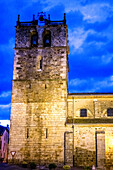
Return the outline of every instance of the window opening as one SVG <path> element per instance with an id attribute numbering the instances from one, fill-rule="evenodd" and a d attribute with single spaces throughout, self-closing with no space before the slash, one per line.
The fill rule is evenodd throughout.
<path id="1" fill-rule="evenodd" d="M 46 138 L 48 138 L 48 128 L 46 128 Z"/>
<path id="2" fill-rule="evenodd" d="M 40 60 L 40 68 L 42 71 L 42 57 Z"/>
<path id="3" fill-rule="evenodd" d="M 29 84 L 29 89 L 31 89 L 31 84 Z"/>
<path id="4" fill-rule="evenodd" d="M 80 112 L 80 117 L 87 117 L 87 109 L 81 109 Z"/>
<path id="5" fill-rule="evenodd" d="M 45 32 L 45 33 L 43 41 L 44 47 L 50 47 L 51 45 L 51 35 L 50 31 L 49 31 Z"/>
<path id="6" fill-rule="evenodd" d="M 31 42 L 32 46 L 37 46 L 38 42 L 38 39 L 37 34 L 36 34 L 32 35 L 32 37 Z"/>
<path id="7" fill-rule="evenodd" d="M 45 88 L 46 90 L 47 86 L 45 83 Z"/>
<path id="8" fill-rule="evenodd" d="M 29 138 L 29 128 L 27 128 L 27 138 Z"/>
<path id="9" fill-rule="evenodd" d="M 38 56 L 37 59 L 37 67 L 38 71 L 41 71 L 43 66 L 43 61 L 42 56 Z"/>
<path id="10" fill-rule="evenodd" d="M 113 116 L 113 108 L 108 108 L 107 111 L 107 116 Z"/>

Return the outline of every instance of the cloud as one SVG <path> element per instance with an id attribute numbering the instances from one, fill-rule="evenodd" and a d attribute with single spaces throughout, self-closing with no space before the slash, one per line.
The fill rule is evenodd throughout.
<path id="1" fill-rule="evenodd" d="M 88 34 L 87 39 L 86 38 L 87 43 L 92 42 L 96 42 L 97 43 L 102 42 L 106 43 L 108 40 L 107 35 L 104 34 L 99 32 L 99 33 L 96 31 L 92 31 L 92 32 Z"/>
<path id="2" fill-rule="evenodd" d="M 5 98 L 11 96 L 12 92 L 10 91 L 5 91 L 7 92 L 3 92 L 0 94 L 0 98 Z"/>
<path id="3" fill-rule="evenodd" d="M 9 43 L 0 43 L 0 55 L 1 53 L 0 61 L 1 65 L 0 70 L 1 72 L 0 74 L 4 76 L 6 73 L 6 78 L 10 73 L 12 74 L 13 65 L 14 55 L 14 49 L 13 51 L 14 47 L 15 42 L 14 44 L 15 41 L 14 38 L 11 37 L 8 42 Z M 1 71 L 2 70 L 4 70 L 4 72 Z"/>
<path id="4" fill-rule="evenodd" d="M 0 105 L 0 109 L 9 109 L 11 107 L 11 103 L 10 103 L 6 105 Z"/>
<path id="5" fill-rule="evenodd" d="M 4 120 L 5 119 L 10 119 L 11 105 L 11 103 L 7 104 L 0 105 L 0 119 Z"/>
<path id="6" fill-rule="evenodd" d="M 103 3 L 105 2 L 96 2 L 89 4 L 86 3 L 85 5 L 81 5 L 84 4 L 79 1 L 78 2 L 76 1 L 72 3 L 70 4 L 72 5 L 66 5 L 65 3 L 65 12 L 68 13 L 72 11 L 74 12 L 75 11 L 79 11 L 81 12 L 83 16 L 83 20 L 88 22 L 89 23 L 101 22 L 105 22 L 107 18 L 109 18 L 113 16 L 113 8 L 109 2 Z"/>
<path id="7" fill-rule="evenodd" d="M 102 90 L 106 91 L 107 92 L 113 92 L 111 91 L 113 88 L 113 75 L 109 76 L 111 77 L 107 77 L 103 79 L 92 78 L 86 79 L 78 79 L 80 78 L 70 80 L 69 85 L 70 89 L 69 87 L 69 92 L 73 93 L 76 92 L 74 93 L 79 92 L 102 92 Z"/>
<path id="8" fill-rule="evenodd" d="M 113 58 L 113 54 L 109 54 L 109 53 L 105 55 L 102 55 L 101 60 L 102 58 L 102 64 L 106 64 L 111 63 L 111 62 Z"/>
<path id="9" fill-rule="evenodd" d="M 83 7 L 82 6 L 80 10 L 84 17 L 83 19 L 90 23 L 99 22 L 103 22 L 109 17 L 113 16 L 113 7 L 109 6 L 111 5 L 107 3 L 97 3 L 93 4 L 90 4 Z"/>
<path id="10" fill-rule="evenodd" d="M 89 34 L 96 32 L 92 30 L 89 30 L 85 31 L 84 28 L 80 27 L 81 28 L 74 28 L 76 29 L 72 32 L 69 28 L 69 38 L 70 46 L 74 47 L 73 53 L 74 52 L 77 50 L 80 51 L 82 50 L 82 46 L 86 39 L 89 33 L 91 33 Z"/>
<path id="11" fill-rule="evenodd" d="M 48 12 L 50 10 L 56 6 L 62 3 L 62 4 L 66 4 L 64 3 L 68 1 L 69 0 L 66 0 L 64 2 L 60 0 L 53 1 L 51 0 L 46 0 L 44 1 L 42 0 L 40 1 L 44 6 L 43 10 Z"/>
<path id="12" fill-rule="evenodd" d="M 9 52 L 10 55 L 9 49 L 11 51 L 13 51 L 14 46 L 15 42 L 15 39 L 12 37 L 11 37 L 8 42 L 7 44 L 3 44 L 1 41 L 0 47 L 0 51 L 5 52 Z"/>
<path id="13" fill-rule="evenodd" d="M 78 11 L 79 11 L 84 15 L 83 20 L 88 22 L 91 23 L 99 22 L 103 22 L 108 18 L 112 16 L 113 16 L 113 8 L 110 1 L 96 1 L 90 2 L 92 1 L 78 0 L 80 1 L 74 0 L 71 1 L 67 0 L 62 1 L 60 0 L 55 1 L 49 0 L 41 1 L 43 0 L 39 1 L 44 5 L 44 10 L 47 11 L 48 11 L 57 6 L 60 4 L 61 4 L 65 7 L 64 10 L 67 13 Z M 37 1 L 33 1 L 31 2 L 35 2 Z"/>
<path id="14" fill-rule="evenodd" d="M 10 102 L 11 104 L 11 94 L 12 94 L 11 90 L 9 91 L 5 91 L 1 90 L 0 93 L 1 91 L 0 98 L 0 103 L 1 107 L 3 105 L 7 106 Z M 5 88 L 5 90 L 6 90 L 6 89 Z"/>
<path id="15" fill-rule="evenodd" d="M 10 120 L 0 120 L 0 125 L 7 127 L 8 124 L 10 128 Z"/>
<path id="16" fill-rule="evenodd" d="M 69 83 L 70 86 L 78 86 L 82 84 L 87 83 L 87 82 L 88 81 L 83 79 L 83 80 L 76 78 L 78 79 L 72 79 Z"/>
<path id="17" fill-rule="evenodd" d="M 5 43 L 0 43 L 0 65 L 1 63 L 0 70 L 0 93 L 1 93 L 3 89 L 3 93 L 5 91 L 10 91 L 12 86 L 12 80 L 11 82 L 13 75 L 13 66 L 14 60 L 13 62 L 14 58 L 14 49 L 13 51 L 14 45 L 14 38 L 10 38 L 8 44 L 7 42 Z"/>

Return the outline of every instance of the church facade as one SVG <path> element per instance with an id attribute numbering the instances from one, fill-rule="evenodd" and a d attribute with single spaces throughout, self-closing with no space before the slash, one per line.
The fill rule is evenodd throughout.
<path id="1" fill-rule="evenodd" d="M 69 48 L 68 45 L 68 27 L 67 29 L 65 14 L 63 20 L 57 21 L 51 21 L 50 15 L 46 18 L 44 13 L 39 13 L 38 19 L 36 20 L 33 14 L 33 20 L 29 22 L 20 22 L 20 17 L 19 15 L 16 27 L 15 54 L 14 64 L 12 97 L 11 114 L 11 123 L 9 145 L 9 160 L 15 159 L 13 161 L 19 160 L 20 162 L 24 160 L 28 161 L 34 161 L 40 164 L 50 164 L 48 163 L 67 164 L 77 166 L 90 166 L 94 165 L 101 168 L 105 166 L 112 166 L 113 162 L 113 93 L 68 93 L 68 70 L 69 72 L 68 61 Z"/>

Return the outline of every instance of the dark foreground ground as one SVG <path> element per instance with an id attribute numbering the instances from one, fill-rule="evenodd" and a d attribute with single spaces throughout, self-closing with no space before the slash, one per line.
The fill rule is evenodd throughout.
<path id="1" fill-rule="evenodd" d="M 29 168 L 23 168 L 19 166 L 15 165 L 10 165 L 5 163 L 1 163 L 0 166 L 0 170 L 32 170 Z M 40 167 L 37 166 L 36 170 L 49 170 L 49 169 L 42 166 Z M 74 167 L 76 168 L 71 168 L 71 170 L 83 170 L 83 168 L 78 168 Z M 58 168 L 55 170 L 63 170 L 63 168 Z"/>

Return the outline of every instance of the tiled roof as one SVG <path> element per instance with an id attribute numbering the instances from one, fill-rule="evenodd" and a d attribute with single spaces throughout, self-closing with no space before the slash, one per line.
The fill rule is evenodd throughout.
<path id="1" fill-rule="evenodd" d="M 7 128 L 0 125 L 0 135 L 1 137 L 6 129 L 7 131 Z"/>

